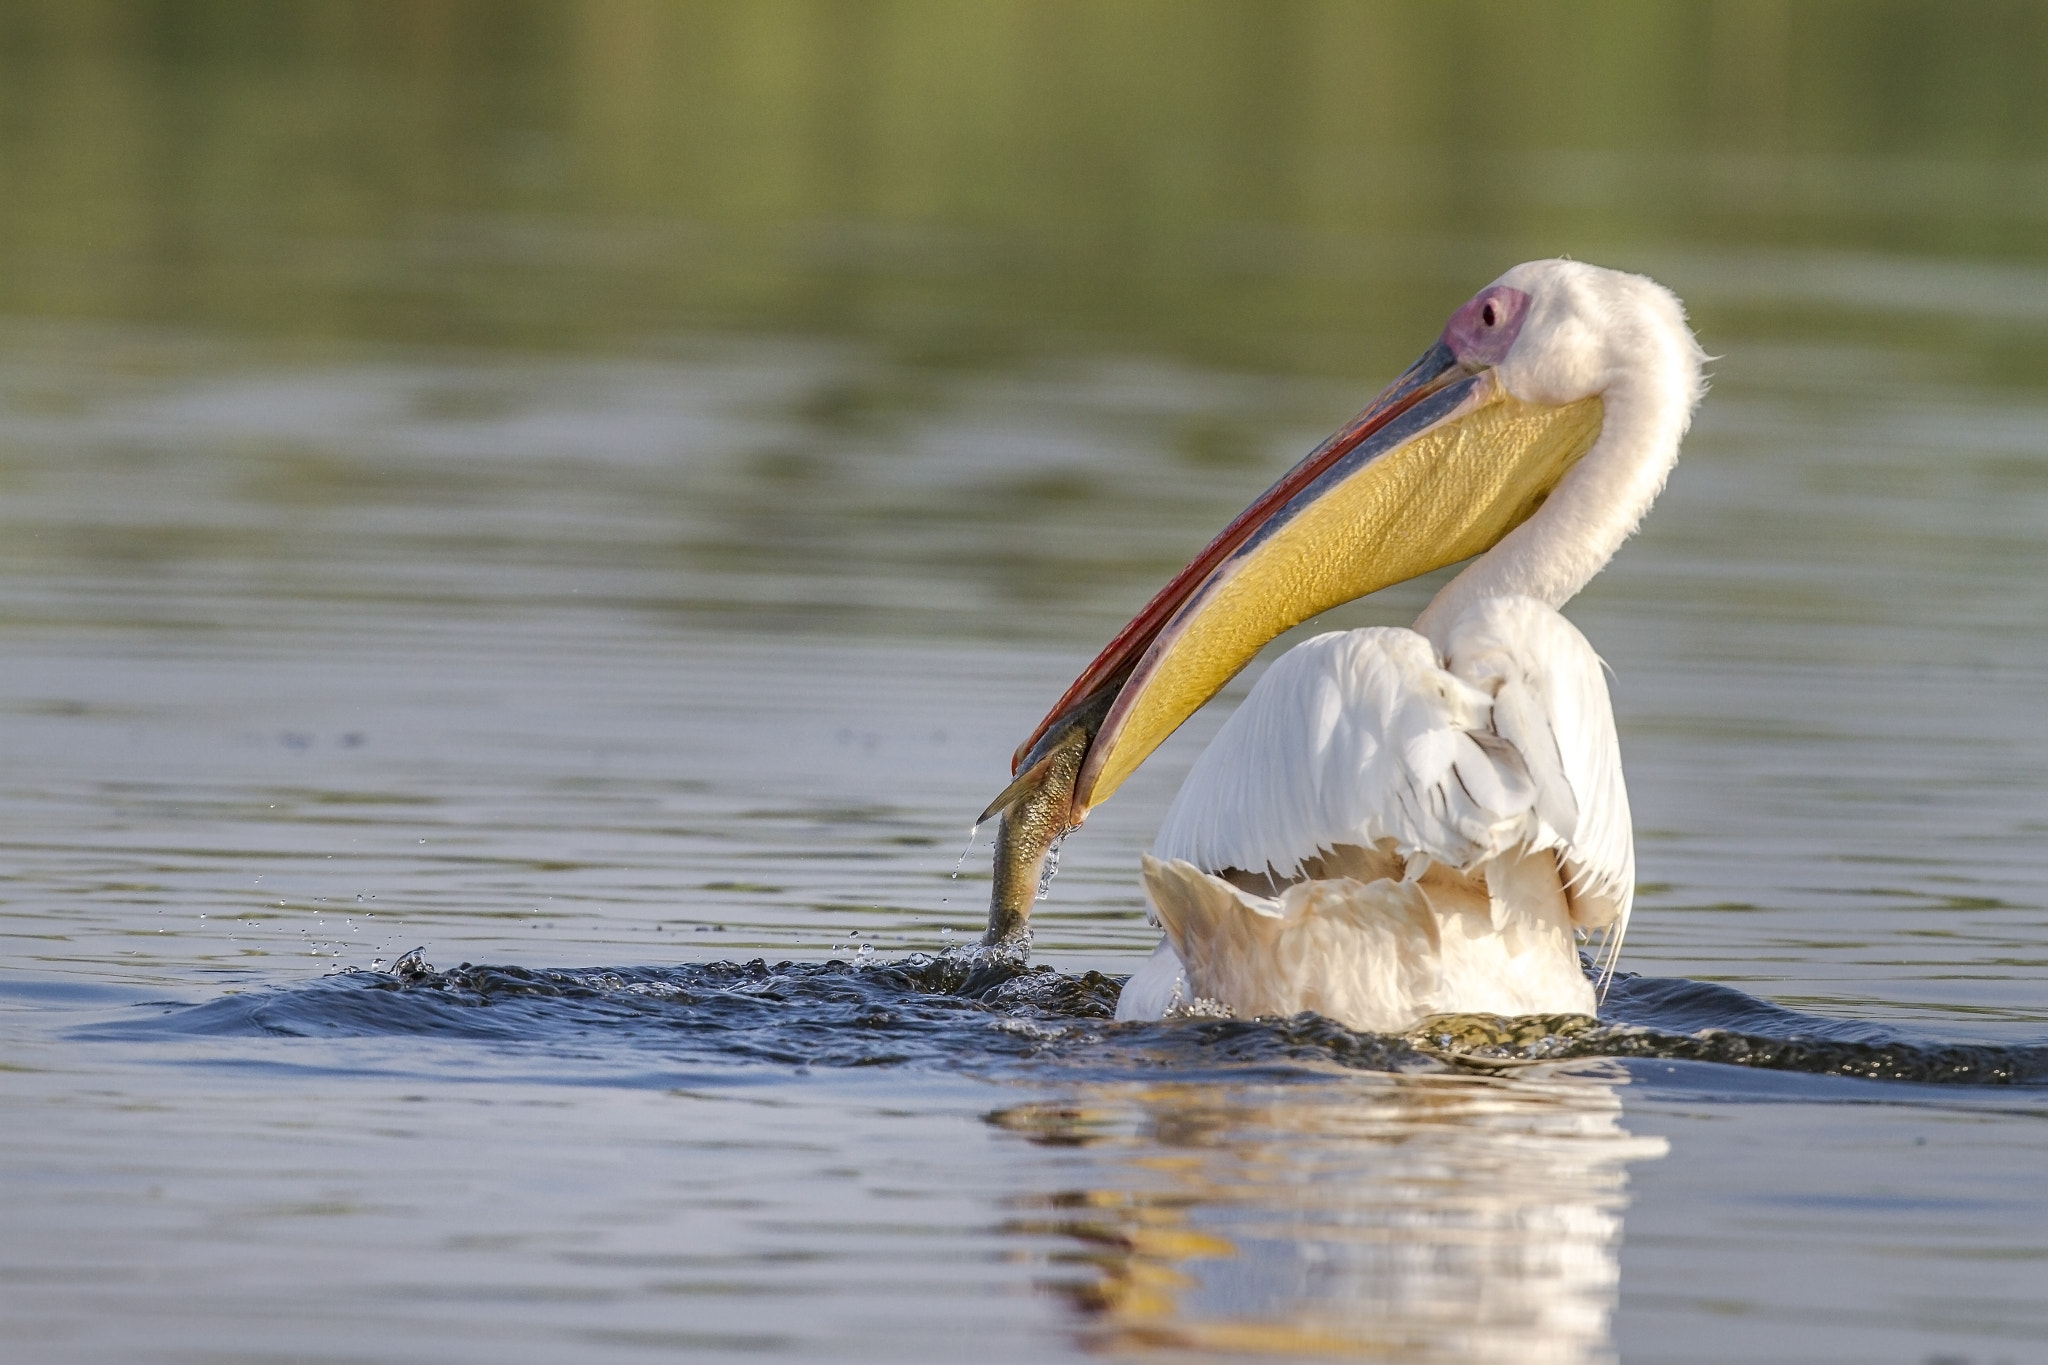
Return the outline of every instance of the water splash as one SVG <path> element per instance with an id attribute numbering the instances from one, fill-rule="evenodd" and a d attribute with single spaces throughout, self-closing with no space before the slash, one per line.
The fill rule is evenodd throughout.
<path id="1" fill-rule="evenodd" d="M 714 963 L 565 971 L 467 963 L 442 972 L 411 951 L 383 971 L 347 969 L 291 987 L 226 996 L 199 1005 L 151 1006 L 153 1015 L 79 1029 L 79 1037 L 432 1036 L 475 1039 L 541 1049 L 616 1050 L 635 1068 L 651 1056 L 698 1065 L 924 1066 L 983 1073 L 1027 1066 L 1108 1076 L 1177 1074 L 1342 1068 L 1378 1071 L 1497 1070 L 1590 1059 L 1660 1059 L 1804 1074 L 1965 1086 L 2048 1086 L 2048 1044 L 1970 1044 L 1918 1038 L 1871 1023 L 1800 1014 L 1721 985 L 1617 975 L 1603 1017 L 1439 1017 L 1400 1037 L 1359 1033 L 1310 1013 L 1287 1019 L 1238 1019 L 1212 1012 L 1151 1024 L 1113 1025 L 1121 978 L 1024 966 L 1023 954 L 973 944 L 884 962 L 865 944 L 857 962 Z M 1019 1029 L 1018 1018 L 1046 1026 Z"/>
<path id="2" fill-rule="evenodd" d="M 1066 836 L 1062 834 L 1053 839 L 1048 848 L 1040 870 L 1040 875 L 1035 899 L 1041 901 L 1048 899 L 1053 880 L 1057 874 L 1061 848 Z"/>
<path id="3" fill-rule="evenodd" d="M 956 882 L 961 878 L 967 857 L 972 853 L 978 840 L 980 822 L 975 822 L 969 829 L 966 843 L 963 847 L 949 879 Z M 951 897 L 941 897 L 941 903 L 948 903 Z"/>

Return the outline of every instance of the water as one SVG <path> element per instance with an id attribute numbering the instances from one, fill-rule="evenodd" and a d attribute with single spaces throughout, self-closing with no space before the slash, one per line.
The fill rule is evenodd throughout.
<path id="1" fill-rule="evenodd" d="M 1455 7 L 1180 5 L 1185 21 L 1029 10 L 508 4 L 488 34 L 456 7 L 127 7 L 71 0 L 0 17 L 0 1206 L 0 1331 L 9 1360 L 1260 1359 L 2027 1362 L 2046 1359 L 2048 943 L 2048 265 L 2039 243 L 2048 132 L 2026 13 L 1743 5 Z M 962 999 L 942 955 L 981 926 L 988 841 L 958 864 L 961 829 L 1005 781 L 1010 750 L 1126 615 L 1254 493 L 1423 348 L 1449 308 L 1511 261 L 1561 250 L 1658 274 L 1688 299 L 1716 382 L 1665 499 L 1571 614 L 1611 664 L 1645 880 L 1601 1026 L 1459 1025 L 1390 1041 L 1311 1021 L 1108 1024 L 1117 981 L 1148 950 L 1134 863 L 1219 710 L 1195 720 L 1074 837 L 1035 920 L 1037 972 Z M 1426 583 L 1333 614 L 1321 627 L 1411 618 Z"/>

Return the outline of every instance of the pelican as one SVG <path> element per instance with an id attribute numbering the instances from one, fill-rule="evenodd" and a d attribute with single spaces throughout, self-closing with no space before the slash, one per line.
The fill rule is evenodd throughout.
<path id="1" fill-rule="evenodd" d="M 1272 664 L 1191 769 L 1141 867 L 1148 914 L 1164 936 L 1122 993 L 1118 1019 L 1156 1019 L 1179 1008 L 1221 1007 L 1245 1017 L 1314 1011 L 1363 1031 L 1405 1031 L 1431 1015 L 1594 1013 L 1598 998 L 1577 954 L 1579 936 L 1602 932 L 1601 968 L 1611 973 L 1630 916 L 1634 878 L 1633 837 L 1615 727 L 1599 656 L 1560 611 L 1633 533 L 1665 483 L 1702 392 L 1702 355 L 1676 296 L 1649 279 L 1563 259 L 1517 265 L 1456 310 L 1436 343 L 1369 407 L 1261 496 L 1111 642 L 1018 751 L 1015 780 L 988 812 L 1003 814 L 987 944 L 1020 943 L 1044 850 L 1106 800 L 1154 749 L 1282 632 L 1335 605 L 1470 558 L 1410 627 L 1321 634 Z"/>

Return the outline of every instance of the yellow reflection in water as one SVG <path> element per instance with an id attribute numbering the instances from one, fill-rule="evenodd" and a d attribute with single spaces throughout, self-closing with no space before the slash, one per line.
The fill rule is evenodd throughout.
<path id="1" fill-rule="evenodd" d="M 1289 1357 L 1355 1357 L 1429 1361 L 1555 1363 L 1608 1359 L 1628 1165 L 1666 1154 L 1664 1138 L 1632 1136 L 1622 1124 L 1617 1078 L 1549 1074 L 1517 1079 L 1430 1076 L 1351 1078 L 1334 1085 L 1090 1087 L 1062 1103 L 1028 1104 L 991 1115 L 991 1121 L 1037 1145 L 1084 1148 L 1091 1160 L 1085 1186 L 1029 1199 L 1011 1232 L 1066 1240 L 1079 1249 L 1054 1253 L 1054 1287 L 1082 1313 L 1084 1343 L 1103 1352 L 1190 1351 Z"/>

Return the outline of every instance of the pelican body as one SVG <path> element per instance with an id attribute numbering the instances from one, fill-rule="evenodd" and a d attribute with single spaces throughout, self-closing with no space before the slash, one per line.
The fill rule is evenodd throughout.
<path id="1" fill-rule="evenodd" d="M 1333 606 L 1469 558 L 1409 629 L 1376 628 L 1320 635 L 1271 666 L 1191 770 L 1141 868 L 1150 917 L 1165 931 L 1159 949 L 1126 985 L 1117 1017 L 1144 1020 L 1197 1004 L 1251 1016 L 1313 1010 L 1359 1029 L 1397 1032 L 1439 1013 L 1593 1013 L 1597 997 L 1578 960 L 1578 936 L 1602 931 L 1610 971 L 1630 915 L 1634 876 L 1632 829 L 1611 708 L 1598 655 L 1558 610 L 1603 568 L 1661 492 L 1702 391 L 1701 355 L 1677 298 L 1648 278 L 1552 259 L 1516 266 L 1456 310 L 1436 344 L 1381 396 L 1257 500 L 1115 637 L 1017 753 L 1016 779 L 987 813 L 1005 815 L 988 943 L 1019 944 L 1043 844 L 1086 819 L 1158 745 L 1282 632 Z"/>

